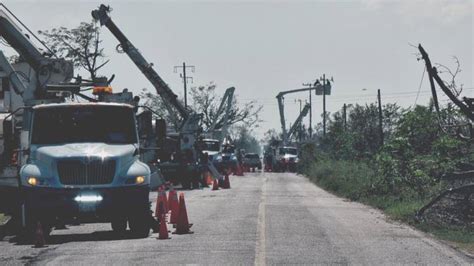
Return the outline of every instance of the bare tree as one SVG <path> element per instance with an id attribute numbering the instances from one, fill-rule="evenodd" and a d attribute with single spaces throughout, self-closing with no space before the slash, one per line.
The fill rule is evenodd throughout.
<path id="1" fill-rule="evenodd" d="M 438 73 L 442 74 L 446 74 L 450 76 L 448 81 L 443 80 L 446 86 L 451 90 L 453 94 L 457 97 L 462 93 L 463 88 L 463 84 L 458 85 L 456 82 L 457 75 L 463 70 L 460 67 L 460 63 L 459 59 L 455 56 L 453 56 L 453 59 L 456 66 L 455 67 L 455 71 L 450 68 L 444 65 L 439 63 L 435 63 L 435 65 L 438 69 Z"/>
<path id="2" fill-rule="evenodd" d="M 223 95 L 216 93 L 217 87 L 213 82 L 205 86 L 193 87 L 190 91 L 190 106 L 195 112 L 203 114 L 202 124 L 205 131 L 210 128 L 214 120 L 217 119 L 215 129 L 220 129 L 224 124 L 224 113 L 217 113 L 220 104 L 222 100 Z M 259 114 L 263 107 L 261 105 L 257 105 L 255 101 L 250 101 L 243 104 L 239 105 L 237 97 L 234 97 L 228 118 L 227 125 L 230 126 L 237 124 L 241 124 L 248 128 L 257 127 L 260 121 Z M 144 105 L 152 109 L 158 115 L 170 121 L 178 121 L 175 113 L 170 113 L 166 107 L 160 96 L 145 89 L 144 88 L 140 96 Z M 178 124 L 174 124 L 175 128 L 177 128 Z"/>
<path id="3" fill-rule="evenodd" d="M 97 71 L 107 64 L 110 61 L 105 59 L 104 48 L 101 47 L 100 28 L 95 23 L 81 22 L 79 26 L 75 28 L 69 29 L 65 27 L 54 28 L 50 30 L 37 31 L 38 33 L 44 37 L 46 45 L 58 56 L 73 61 L 75 68 L 82 68 L 88 72 L 91 79 L 97 78 Z"/>
<path id="4" fill-rule="evenodd" d="M 210 127 L 215 119 L 217 118 L 216 129 L 222 128 L 224 124 L 224 113 L 217 113 L 220 104 L 222 100 L 222 95 L 218 95 L 216 92 L 217 86 L 211 82 L 209 85 L 191 88 L 190 92 L 192 103 L 194 110 L 203 114 L 203 125 L 205 129 Z M 262 122 L 259 118 L 259 114 L 263 107 L 261 105 L 257 105 L 255 101 L 250 101 L 239 105 L 237 99 L 234 95 L 227 123 L 230 126 L 239 123 L 244 124 L 247 128 L 257 127 L 259 122 Z"/>

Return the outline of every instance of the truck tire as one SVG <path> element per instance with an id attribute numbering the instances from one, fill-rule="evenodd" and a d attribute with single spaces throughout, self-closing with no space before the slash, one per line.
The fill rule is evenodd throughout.
<path id="1" fill-rule="evenodd" d="M 183 179 L 181 182 L 182 188 L 186 190 L 187 190 L 191 189 L 192 185 L 191 187 L 192 182 L 191 181 L 187 179 Z"/>
<path id="2" fill-rule="evenodd" d="M 134 237 L 140 238 L 144 238 L 148 237 L 150 232 L 151 226 L 150 222 L 149 213 L 141 213 L 143 214 L 131 215 L 129 218 L 129 225 L 131 232 Z"/>
<path id="3" fill-rule="evenodd" d="M 125 218 L 114 218 L 111 222 L 111 226 L 113 231 L 116 233 L 123 233 L 126 231 L 127 227 L 127 219 Z"/>

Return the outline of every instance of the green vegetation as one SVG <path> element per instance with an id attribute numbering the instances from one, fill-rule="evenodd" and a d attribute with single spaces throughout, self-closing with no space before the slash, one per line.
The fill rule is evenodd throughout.
<path id="1" fill-rule="evenodd" d="M 415 221 L 415 213 L 435 196 L 451 185 L 443 178 L 448 173 L 459 169 L 473 161 L 469 144 L 441 130 L 438 121 L 452 125 L 464 121 L 462 116 L 450 106 L 440 111 L 439 117 L 432 106 L 418 106 L 404 110 L 393 104 L 384 105 L 383 122 L 384 146 L 381 141 L 377 107 L 375 104 L 363 106 L 359 105 L 349 106 L 345 123 L 342 111 L 334 114 L 329 119 L 326 137 L 318 131 L 318 141 L 306 144 L 301 149 L 301 159 L 298 171 L 320 186 L 341 196 L 368 204 L 383 210 L 389 217 L 408 223 L 443 239 L 470 246 L 474 245 L 474 230 L 467 225 L 463 227 L 437 227 L 428 222 L 419 223 Z"/>

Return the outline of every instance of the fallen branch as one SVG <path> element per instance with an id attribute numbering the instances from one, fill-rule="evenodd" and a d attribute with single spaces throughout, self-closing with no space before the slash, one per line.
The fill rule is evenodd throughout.
<path id="1" fill-rule="evenodd" d="M 470 185 L 466 185 L 459 187 L 455 188 L 451 188 L 446 190 L 433 199 L 427 204 L 420 209 L 415 215 L 416 220 L 421 220 L 421 217 L 426 210 L 431 207 L 440 200 L 447 195 L 454 193 L 462 193 L 470 195 L 470 194 L 474 193 L 474 184 L 468 184 Z"/>

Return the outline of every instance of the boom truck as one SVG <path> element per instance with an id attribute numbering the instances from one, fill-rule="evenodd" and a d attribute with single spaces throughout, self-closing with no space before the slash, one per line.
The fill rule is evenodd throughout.
<path id="1" fill-rule="evenodd" d="M 136 112 L 137 100 L 131 92 L 112 93 L 109 85 L 112 79 L 101 78 L 91 81 L 85 81 L 78 76 L 74 83 L 72 62 L 43 53 L 37 48 L 13 19 L 2 10 L 0 14 L 0 35 L 20 56 L 24 62 L 11 65 L 0 51 L 1 84 L 0 143 L 0 211 L 11 214 L 22 232 L 32 233 L 41 225 L 46 235 L 56 225 L 63 225 L 70 222 L 110 222 L 114 231 L 123 232 L 129 226 L 134 235 L 141 237 L 148 236 L 151 224 L 149 193 L 152 162 L 145 162 L 140 159 L 142 153 L 137 126 L 138 116 Z M 82 93 L 83 88 L 92 89 L 96 97 L 89 97 Z M 85 98 L 86 102 L 76 102 L 78 97 Z M 3 6 L 15 18 L 13 14 Z"/>
<path id="2" fill-rule="evenodd" d="M 207 160 L 202 160 L 197 141 L 202 133 L 202 128 L 200 124 L 202 119 L 202 115 L 186 107 L 178 100 L 177 96 L 169 87 L 153 68 L 153 64 L 148 62 L 139 51 L 128 39 L 113 21 L 109 14 L 111 10 L 110 7 L 102 4 L 98 9 L 92 11 L 92 17 L 103 26 L 107 27 L 119 42 L 117 49 L 122 51 L 127 54 L 132 61 L 143 74 L 148 79 L 162 99 L 170 113 L 174 113 L 174 109 L 181 118 L 181 123 L 174 138 L 177 139 L 177 144 L 174 148 L 175 150 L 171 155 L 168 149 L 164 149 L 166 143 L 161 142 L 161 148 L 159 168 L 162 173 L 167 179 L 177 183 L 181 183 L 184 188 L 199 186 L 199 182 L 202 182 L 202 173 L 204 169 L 209 169 L 214 178 L 222 179 L 222 177 L 215 168 L 212 162 Z M 160 126 L 166 127 L 164 120 Z M 172 148 L 169 144 L 167 147 Z M 172 136 L 169 135 L 168 139 Z"/>
<path id="3" fill-rule="evenodd" d="M 325 89 L 330 88 L 330 83 L 326 83 L 326 88 L 317 81 L 316 81 L 312 87 L 298 89 L 285 91 L 280 92 L 276 97 L 277 99 L 279 109 L 280 119 L 282 130 L 282 140 L 278 146 L 272 146 L 266 151 L 265 158 L 266 168 L 275 171 L 283 171 L 287 170 L 292 171 L 296 171 L 296 166 L 298 162 L 298 151 L 296 145 L 289 144 L 293 135 L 299 127 L 303 118 L 307 115 L 310 108 L 309 104 L 305 105 L 302 111 L 289 131 L 287 131 L 284 110 L 284 96 L 288 94 L 309 91 Z"/>
<path id="4" fill-rule="evenodd" d="M 230 87 L 225 92 L 216 114 L 217 114 L 212 122 L 211 126 L 205 134 L 208 138 L 206 142 L 211 142 L 219 145 L 216 147 L 221 147 L 216 151 L 208 151 L 209 157 L 220 172 L 230 171 L 235 173 L 240 163 L 237 158 L 236 150 L 228 134 L 229 120 L 229 115 L 231 111 L 232 103 L 234 97 L 235 87 Z M 224 114 L 221 120 L 219 122 L 220 114 L 224 112 Z"/>

